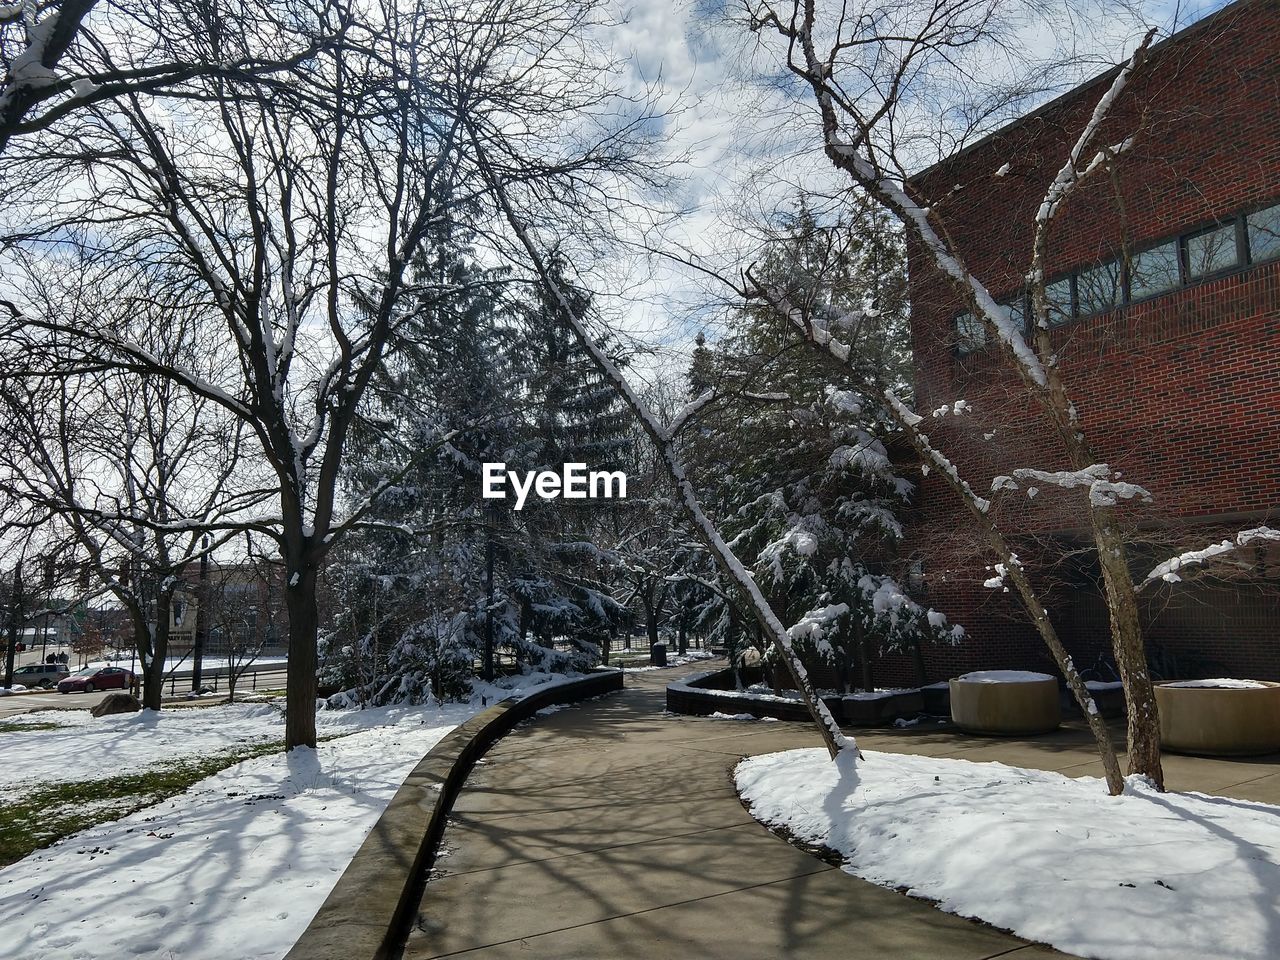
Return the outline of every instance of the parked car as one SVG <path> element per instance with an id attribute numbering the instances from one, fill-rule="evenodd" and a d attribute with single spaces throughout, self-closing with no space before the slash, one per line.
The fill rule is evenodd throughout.
<path id="1" fill-rule="evenodd" d="M 18 667 L 14 670 L 13 679 L 15 684 L 20 684 L 29 688 L 40 687 L 48 689 L 68 677 L 69 669 L 66 664 L 56 663 L 45 663 L 31 664 Z"/>
<path id="2" fill-rule="evenodd" d="M 118 688 L 126 691 L 132 686 L 134 677 L 132 672 L 123 668 L 109 666 L 98 668 L 88 668 L 62 680 L 57 685 L 58 692 L 64 694 L 74 692 L 90 693 L 99 690 Z"/>

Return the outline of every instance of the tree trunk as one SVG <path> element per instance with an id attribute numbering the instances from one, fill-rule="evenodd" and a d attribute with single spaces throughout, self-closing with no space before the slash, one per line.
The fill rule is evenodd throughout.
<path id="1" fill-rule="evenodd" d="M 138 606 L 130 605 L 130 613 L 134 624 L 135 644 L 142 667 L 141 700 L 144 709 L 161 710 L 162 704 L 165 659 L 167 652 L 168 619 L 170 606 L 167 599 L 158 596 L 156 602 L 156 622 L 154 631 L 146 616 L 145 607 L 139 599 Z"/>
<path id="2" fill-rule="evenodd" d="M 646 602 L 646 630 L 650 648 L 657 644 L 660 640 L 657 619 L 657 615 L 653 607 L 650 603 Z"/>
<path id="3" fill-rule="evenodd" d="M 688 646 L 687 635 L 688 617 L 686 613 L 682 611 L 678 624 L 677 653 L 681 656 L 686 655 Z"/>
<path id="4" fill-rule="evenodd" d="M 1126 698 L 1129 760 L 1128 773 L 1148 776 L 1159 790 L 1164 790 L 1158 711 L 1145 653 L 1135 590 L 1127 563 L 1123 540 L 1106 509 L 1094 508 L 1091 512 L 1104 582 L 1110 620 L 1114 655 Z"/>
<path id="5" fill-rule="evenodd" d="M 161 710 L 162 703 L 164 672 L 164 659 L 152 652 L 146 662 L 143 673 L 142 705 L 144 709 Z"/>
<path id="6" fill-rule="evenodd" d="M 875 689 L 871 646 L 864 627 L 860 617 L 856 616 L 853 619 L 854 623 L 855 637 L 858 649 L 861 672 L 861 683 L 864 690 L 870 692 Z"/>
<path id="7" fill-rule="evenodd" d="M 904 429 L 923 462 L 939 468 L 937 472 L 959 497 L 985 535 L 993 552 L 1005 566 L 1005 576 L 1011 581 L 1024 607 L 1066 681 L 1090 728 L 1102 762 L 1109 793 L 1119 795 L 1123 790 L 1123 779 L 1107 725 L 1056 632 L 1048 613 L 1022 565 L 985 509 L 976 505 L 974 492 L 917 427 L 918 422 L 911 419 L 909 412 L 891 393 L 886 392 L 890 410 Z M 1118 554 L 1123 568 L 1123 550 Z"/>
<path id="8" fill-rule="evenodd" d="M 286 604 L 289 620 L 286 690 L 286 750 L 302 747 L 316 747 L 315 707 L 317 694 L 317 640 L 318 630 L 317 573 L 314 568 L 297 569 L 291 563 L 286 571 L 290 579 L 285 591 Z"/>
<path id="9" fill-rule="evenodd" d="M 726 654 L 731 669 L 735 690 L 741 690 L 743 686 L 738 667 L 737 646 L 737 640 L 739 627 L 736 608 L 730 603 L 728 610 L 728 620 L 725 638 Z"/>

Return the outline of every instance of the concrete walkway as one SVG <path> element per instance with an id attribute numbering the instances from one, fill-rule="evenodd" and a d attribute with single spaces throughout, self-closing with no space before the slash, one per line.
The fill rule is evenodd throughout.
<path id="1" fill-rule="evenodd" d="M 850 958 L 873 960 L 976 960 L 998 957 L 1028 960 L 1064 955 L 942 912 L 927 904 L 859 880 L 775 837 L 753 820 L 736 798 L 730 773 L 740 756 L 818 744 L 816 733 L 801 723 L 748 724 L 663 715 L 665 684 L 690 668 L 628 675 L 626 692 L 540 719 L 505 738 L 474 771 L 456 804 L 436 878 L 427 885 L 404 957 L 414 960 L 462 955 L 482 960 L 517 957 L 550 960 L 760 960 Z"/>

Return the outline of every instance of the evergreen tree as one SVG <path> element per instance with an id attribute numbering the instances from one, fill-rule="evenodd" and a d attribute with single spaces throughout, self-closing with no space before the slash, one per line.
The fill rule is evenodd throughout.
<path id="1" fill-rule="evenodd" d="M 860 684 L 872 685 L 871 662 L 877 649 L 903 646 L 925 638 L 950 640 L 958 636 L 941 615 L 921 608 L 888 576 L 912 486 L 894 467 L 888 452 L 892 432 L 877 395 L 884 386 L 902 387 L 909 368 L 905 337 L 905 275 L 901 246 L 884 221 L 869 215 L 854 228 L 821 225 L 804 203 L 759 267 L 759 277 L 780 288 L 801 311 L 820 306 L 826 315 L 863 315 L 870 306 L 876 320 L 841 332 L 853 346 L 853 372 L 834 382 L 795 347 L 794 335 L 751 307 L 732 316 L 731 330 L 712 353 L 699 341 L 688 375 L 692 395 L 711 388 L 726 395 L 686 440 L 698 483 L 736 553 L 751 561 L 756 580 L 783 621 L 792 625 L 796 647 L 812 666 L 825 662 L 847 690 L 860 663 Z M 724 598 L 711 596 L 700 613 L 701 622 L 732 640 L 734 618 Z"/>

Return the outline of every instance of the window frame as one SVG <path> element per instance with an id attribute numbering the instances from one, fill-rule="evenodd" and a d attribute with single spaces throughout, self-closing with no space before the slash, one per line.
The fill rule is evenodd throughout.
<path id="1" fill-rule="evenodd" d="M 1179 287 L 1186 287 L 1222 276 L 1248 265 L 1242 255 L 1244 251 L 1241 241 L 1241 225 L 1244 217 L 1237 215 L 1226 220 L 1217 220 L 1208 225 L 1179 234 L 1178 239 L 1179 253 L 1181 261 L 1180 270 L 1182 281 Z M 1226 230 L 1231 227 L 1231 236 L 1234 249 L 1234 263 L 1195 275 L 1191 273 L 1190 243 L 1197 238 Z"/>
<path id="2" fill-rule="evenodd" d="M 1110 255 L 1073 271 L 1073 284 L 1075 312 L 1072 318 L 1078 320 L 1105 314 L 1124 307 L 1128 304 L 1128 264 L 1123 255 Z M 1100 269 L 1109 265 L 1114 265 L 1116 277 L 1113 301 L 1111 305 L 1085 312 L 1080 293 L 1080 280 L 1084 274 Z"/>
<path id="3" fill-rule="evenodd" d="M 1154 300 L 1219 278 L 1246 271 L 1258 265 L 1280 262 L 1280 237 L 1277 241 L 1277 253 L 1260 260 L 1256 258 L 1250 238 L 1249 218 L 1264 211 L 1275 210 L 1280 218 L 1280 197 L 1273 197 L 1264 202 L 1240 209 L 1228 216 L 1201 222 L 1183 230 L 1159 238 L 1125 254 L 1100 259 L 1055 276 L 1044 285 L 1046 289 L 1067 280 L 1070 306 L 1059 322 L 1050 324 L 1050 332 L 1072 323 Z M 1137 257 L 1165 246 L 1173 246 L 1178 276 L 1174 285 L 1135 297 L 1133 290 L 1133 262 Z M 1119 268 L 1117 302 L 1108 308 L 1083 314 L 1079 294 L 1079 281 L 1082 274 L 1101 267 L 1114 261 Z M 1191 275 L 1190 244 L 1197 237 L 1224 230 L 1231 227 L 1235 262 L 1196 276 Z M 963 310 L 952 315 L 953 355 L 960 360 L 988 348 L 992 341 L 985 324 L 981 324 L 982 342 L 965 350 L 960 338 L 960 318 L 966 316 L 976 320 L 971 311 Z M 1030 290 L 1024 287 L 1019 291 L 996 299 L 998 305 L 1011 309 L 1015 303 L 1020 303 L 1024 319 L 1022 331 L 1024 337 L 1033 335 L 1035 327 Z"/>
<path id="4" fill-rule="evenodd" d="M 1275 210 L 1278 219 L 1280 219 L 1280 198 L 1269 202 L 1249 209 L 1241 213 L 1238 218 L 1241 225 L 1243 248 L 1248 256 L 1248 266 L 1270 263 L 1280 259 L 1280 235 L 1276 241 L 1276 253 L 1261 260 L 1255 259 L 1253 245 L 1250 239 L 1248 219 L 1257 214 L 1270 210 Z"/>
<path id="5" fill-rule="evenodd" d="M 972 356 L 985 350 L 990 345 L 990 336 L 985 324 L 969 310 L 963 310 L 953 315 L 951 323 L 951 331 L 953 338 L 953 352 L 957 359 L 961 359 Z M 981 341 L 973 346 L 966 348 L 965 339 L 960 327 L 960 322 L 962 317 L 967 317 L 977 324 L 977 328 L 981 331 Z"/>

